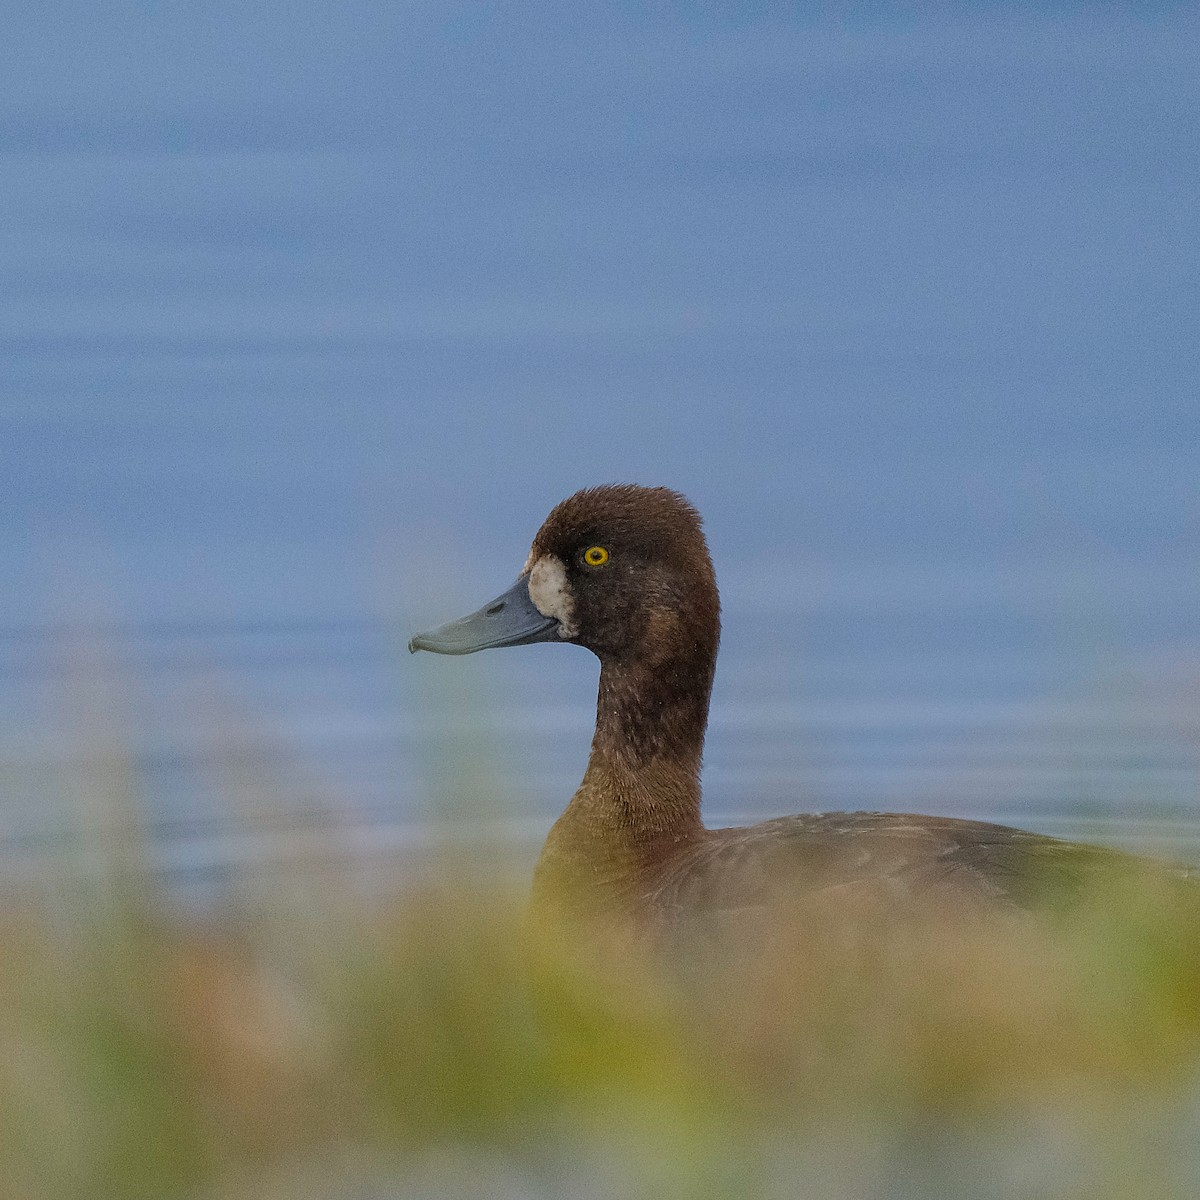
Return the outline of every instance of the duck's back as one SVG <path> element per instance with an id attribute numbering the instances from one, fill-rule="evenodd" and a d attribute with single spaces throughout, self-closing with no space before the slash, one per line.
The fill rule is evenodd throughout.
<path id="1" fill-rule="evenodd" d="M 692 914 L 713 916 L 783 907 L 815 895 L 872 897 L 886 904 L 938 902 L 982 904 L 991 907 L 1025 908 L 1047 900 L 1071 899 L 1104 880 L 1151 868 L 1166 878 L 1185 879 L 1196 874 L 1187 868 L 1153 864 L 1112 849 L 1069 841 L 992 823 L 951 818 L 872 812 L 791 815 L 750 826 L 711 830 L 662 867 L 652 886 L 654 906 L 665 916 Z"/>

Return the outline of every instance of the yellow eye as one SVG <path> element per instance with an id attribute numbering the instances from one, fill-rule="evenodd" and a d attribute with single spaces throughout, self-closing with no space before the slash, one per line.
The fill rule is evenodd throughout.
<path id="1" fill-rule="evenodd" d="M 603 546 L 591 546 L 584 553 L 583 558 L 586 564 L 593 567 L 598 567 L 604 565 L 609 559 L 609 552 Z"/>

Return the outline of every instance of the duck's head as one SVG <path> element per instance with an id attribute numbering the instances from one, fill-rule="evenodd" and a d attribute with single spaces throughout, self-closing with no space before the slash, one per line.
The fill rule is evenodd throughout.
<path id="1" fill-rule="evenodd" d="M 697 512 L 683 496 L 668 489 L 626 485 L 611 485 L 582 490 L 556 506 L 539 529 L 522 572 L 511 588 L 473 614 L 412 638 L 408 649 L 461 655 L 488 648 L 562 640 L 586 646 L 603 661 L 640 661 L 659 665 L 681 653 L 713 660 L 719 635 L 719 604 L 713 570 Z"/>

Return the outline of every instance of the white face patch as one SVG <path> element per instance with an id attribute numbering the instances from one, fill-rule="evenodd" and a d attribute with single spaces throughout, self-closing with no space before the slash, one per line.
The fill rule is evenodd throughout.
<path id="1" fill-rule="evenodd" d="M 579 631 L 575 621 L 575 608 L 574 597 L 562 562 L 555 556 L 544 556 L 527 563 L 529 578 L 528 587 L 530 598 L 534 605 L 543 616 L 555 618 L 559 624 L 559 636 L 565 639 L 576 637 Z"/>

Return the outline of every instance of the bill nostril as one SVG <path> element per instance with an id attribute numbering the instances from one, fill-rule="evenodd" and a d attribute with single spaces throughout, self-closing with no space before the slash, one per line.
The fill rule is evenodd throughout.
<path id="1" fill-rule="evenodd" d="M 486 615 L 494 615 L 503 610 L 505 606 L 504 602 L 499 602 L 488 607 L 486 610 Z"/>

